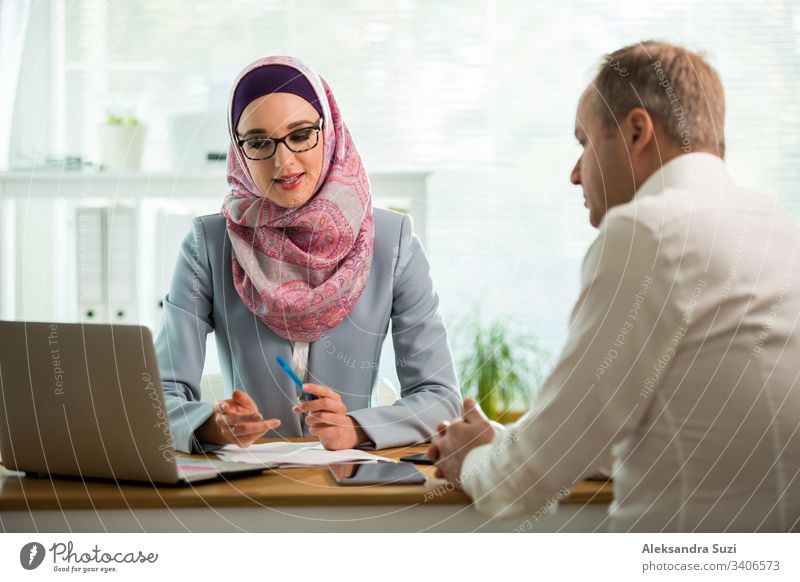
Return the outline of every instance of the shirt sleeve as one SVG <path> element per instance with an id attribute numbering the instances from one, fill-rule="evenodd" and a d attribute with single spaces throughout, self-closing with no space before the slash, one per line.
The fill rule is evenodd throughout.
<path id="1" fill-rule="evenodd" d="M 200 443 L 194 436 L 194 431 L 208 419 L 213 412 L 212 405 L 201 401 L 200 383 L 204 367 L 207 335 L 214 330 L 212 310 L 213 296 L 211 273 L 208 260 L 202 218 L 194 219 L 191 232 L 186 236 L 181 246 L 168 295 L 163 300 L 163 316 L 162 325 L 155 344 L 170 425 L 177 450 L 186 453 L 208 452 L 218 449 L 219 445 Z"/>
<path id="2" fill-rule="evenodd" d="M 553 371 L 537 393 L 531 411 L 516 423 L 497 435 L 493 443 L 473 449 L 465 459 L 460 476 L 461 484 L 479 510 L 497 517 L 508 517 L 531 513 L 558 500 L 575 482 L 594 472 L 606 463 L 612 446 L 628 436 L 643 419 L 648 401 L 640 395 L 657 353 L 664 348 L 665 329 L 676 329 L 680 322 L 664 309 L 674 273 L 663 253 L 659 253 L 658 236 L 628 216 L 614 216 L 609 213 L 585 259 L 582 272 L 580 297 L 572 313 L 567 342 Z"/>
<path id="3" fill-rule="evenodd" d="M 392 334 L 398 376 L 401 386 L 401 397 L 393 405 L 362 409 L 348 413 L 364 430 L 375 448 L 381 449 L 424 442 L 434 433 L 437 422 L 457 417 L 461 412 L 461 399 L 454 365 L 445 327 L 438 312 L 439 299 L 434 290 L 429 264 L 419 239 L 413 232 L 410 218 L 403 217 L 393 289 L 392 317 Z"/>

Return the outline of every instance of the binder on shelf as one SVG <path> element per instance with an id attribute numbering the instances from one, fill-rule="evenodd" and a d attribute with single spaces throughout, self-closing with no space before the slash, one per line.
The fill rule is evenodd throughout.
<path id="1" fill-rule="evenodd" d="M 136 240 L 136 216 L 135 209 L 117 205 L 112 207 L 76 207 L 76 256 L 78 313 L 80 321 L 93 322 L 136 322 L 136 295 L 135 290 L 137 257 Z"/>

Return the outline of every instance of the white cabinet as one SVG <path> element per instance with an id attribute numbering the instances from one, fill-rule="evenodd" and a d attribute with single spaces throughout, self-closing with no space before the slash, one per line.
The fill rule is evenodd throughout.
<path id="1" fill-rule="evenodd" d="M 167 293 L 180 244 L 190 228 L 193 216 L 218 212 L 228 186 L 221 172 L 201 172 L 189 174 L 109 173 L 17 173 L 0 173 L 0 319 L 134 323 L 146 324 L 155 335 L 160 327 L 162 298 Z M 385 171 L 370 174 L 374 205 L 410 213 L 414 219 L 415 231 L 425 243 L 427 172 Z M 391 341 L 387 341 L 381 359 L 381 371 L 396 384 Z M 218 369 L 215 341 L 209 338 L 205 373 L 214 376 Z"/>

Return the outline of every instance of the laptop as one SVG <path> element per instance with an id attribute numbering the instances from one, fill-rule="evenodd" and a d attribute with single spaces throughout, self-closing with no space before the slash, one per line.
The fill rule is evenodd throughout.
<path id="1" fill-rule="evenodd" d="M 0 453 L 3 465 L 8 469 L 38 475 L 107 479 L 165 484 L 183 484 L 260 474 L 266 467 L 259 465 L 177 457 L 169 422 L 151 334 L 145 326 L 129 325 L 0 321 Z"/>

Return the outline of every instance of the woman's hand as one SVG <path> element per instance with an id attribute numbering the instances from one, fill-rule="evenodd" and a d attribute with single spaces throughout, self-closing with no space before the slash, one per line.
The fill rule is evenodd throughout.
<path id="1" fill-rule="evenodd" d="M 243 391 L 238 389 L 233 391 L 232 398 L 216 402 L 213 407 L 215 411 L 210 418 L 195 431 L 195 435 L 199 441 L 208 443 L 225 444 L 233 444 L 243 447 L 248 447 L 266 432 L 278 427 L 282 422 L 278 419 L 263 419 L 251 397 Z"/>
<path id="2" fill-rule="evenodd" d="M 313 384 L 303 384 L 303 390 L 317 397 L 315 400 L 303 400 L 292 409 L 297 413 L 307 413 L 305 421 L 310 428 L 309 433 L 318 437 L 325 448 L 329 450 L 336 450 L 353 448 L 369 440 L 367 436 L 353 418 L 347 415 L 347 409 L 338 393 L 326 386 Z"/>

